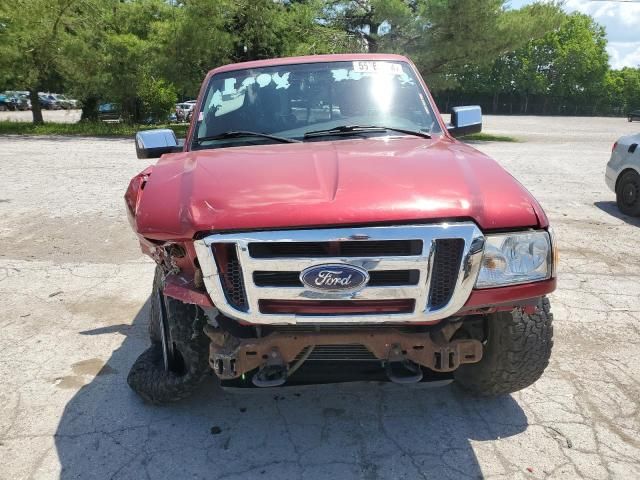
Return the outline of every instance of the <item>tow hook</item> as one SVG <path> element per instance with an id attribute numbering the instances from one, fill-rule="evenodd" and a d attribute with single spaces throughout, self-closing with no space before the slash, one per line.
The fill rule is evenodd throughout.
<path id="1" fill-rule="evenodd" d="M 391 349 L 385 365 L 385 372 L 390 381 L 399 384 L 411 384 L 420 382 L 423 377 L 422 367 L 414 362 L 406 358 L 406 354 L 404 353 L 399 345 L 394 345 Z"/>
<path id="2" fill-rule="evenodd" d="M 266 387 L 277 387 L 282 385 L 287 382 L 288 372 L 287 366 L 284 362 L 277 348 L 272 349 L 263 365 L 259 367 L 259 368 L 252 378 L 252 383 L 257 387 L 265 388 Z"/>

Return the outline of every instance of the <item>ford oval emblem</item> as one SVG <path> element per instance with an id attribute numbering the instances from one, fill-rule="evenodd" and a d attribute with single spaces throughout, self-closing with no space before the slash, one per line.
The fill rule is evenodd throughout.
<path id="1" fill-rule="evenodd" d="M 369 282 L 369 275 L 365 269 L 351 265 L 345 264 L 324 264 L 310 267 L 307 268 L 300 273 L 300 280 L 307 288 L 318 291 L 338 293 L 345 293 L 357 291 L 363 288 Z"/>

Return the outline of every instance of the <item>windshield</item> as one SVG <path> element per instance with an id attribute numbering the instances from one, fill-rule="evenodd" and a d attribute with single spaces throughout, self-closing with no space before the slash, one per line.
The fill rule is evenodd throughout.
<path id="1" fill-rule="evenodd" d="M 253 132 L 294 139 L 304 139 L 305 133 L 353 125 L 386 127 L 426 133 L 440 133 L 440 128 L 426 94 L 409 65 L 404 62 L 372 61 L 296 64 L 231 71 L 214 75 L 208 86 L 202 108 L 197 120 L 192 148 L 208 148 L 272 142 L 269 138 L 254 136 L 237 136 L 203 141 L 198 139 L 218 137 L 228 132 Z M 335 140 L 339 137 L 328 133 L 324 138 L 314 134 L 313 141 L 325 139 Z M 354 130 L 353 135 L 381 135 L 379 131 L 369 133 Z M 383 134 L 402 134 L 390 131 Z"/>

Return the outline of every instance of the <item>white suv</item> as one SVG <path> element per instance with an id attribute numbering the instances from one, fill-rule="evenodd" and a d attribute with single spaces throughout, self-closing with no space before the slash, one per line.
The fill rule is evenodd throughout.
<path id="1" fill-rule="evenodd" d="M 622 213 L 634 216 L 640 216 L 640 146 L 640 134 L 621 137 L 613 146 L 611 157 L 607 165 L 605 178 L 606 182 L 610 189 L 616 193 L 616 199 L 618 207 Z"/>

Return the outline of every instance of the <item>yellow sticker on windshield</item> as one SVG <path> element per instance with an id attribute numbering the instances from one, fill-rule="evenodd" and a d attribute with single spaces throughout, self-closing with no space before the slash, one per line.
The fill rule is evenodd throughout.
<path id="1" fill-rule="evenodd" d="M 403 73 L 402 66 L 397 63 L 393 63 L 382 61 L 353 61 L 353 71 L 360 73 L 377 73 L 397 75 L 402 75 Z"/>

